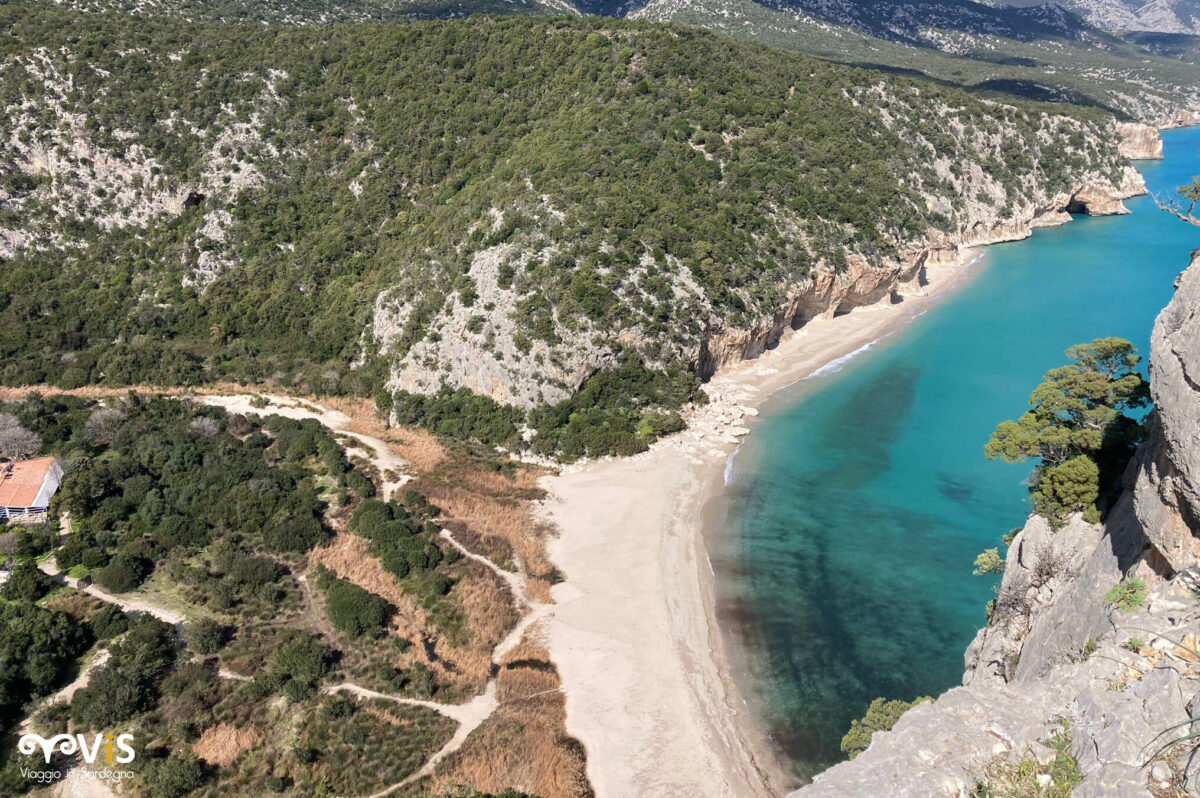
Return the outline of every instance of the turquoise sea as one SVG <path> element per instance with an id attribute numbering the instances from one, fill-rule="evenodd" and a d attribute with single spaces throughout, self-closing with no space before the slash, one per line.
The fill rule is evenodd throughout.
<path id="1" fill-rule="evenodd" d="M 840 369 L 807 379 L 773 397 L 728 471 L 727 516 L 709 542 L 717 583 L 718 616 L 731 644 L 742 687 L 800 780 L 840 760 L 839 738 L 875 696 L 909 699 L 946 690 L 961 682 L 964 650 L 982 623 L 995 580 L 971 576 L 975 556 L 1025 520 L 1027 467 L 988 462 L 982 448 L 998 421 L 1019 415 L 1043 372 L 1062 363 L 1063 349 L 1110 334 L 1128 338 L 1145 354 L 1154 318 L 1171 297 L 1173 281 L 1200 242 L 1200 230 L 1169 217 L 1145 197 L 1127 201 L 1132 216 L 1077 219 L 1069 225 L 1036 231 L 1027 241 L 991 246 L 963 285 L 906 328 L 852 359 Z M 1152 192 L 1168 195 L 1200 171 L 1200 128 L 1164 132 L 1165 160 L 1138 163 Z"/>

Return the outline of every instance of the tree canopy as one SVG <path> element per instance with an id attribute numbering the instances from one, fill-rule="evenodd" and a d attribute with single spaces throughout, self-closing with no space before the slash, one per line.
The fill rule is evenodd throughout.
<path id="1" fill-rule="evenodd" d="M 1016 463 L 1034 457 L 1039 463 L 1030 484 L 1035 510 L 1057 524 L 1069 513 L 1084 512 L 1091 518 L 1099 519 L 1097 501 L 1128 458 L 1141 435 L 1141 425 L 1130 414 L 1148 405 L 1148 387 L 1136 368 L 1140 359 L 1130 341 L 1109 336 L 1070 348 L 1065 352 L 1070 364 L 1050 370 L 1029 398 L 1030 409 L 1018 419 L 1001 422 L 984 448 L 987 457 Z"/>

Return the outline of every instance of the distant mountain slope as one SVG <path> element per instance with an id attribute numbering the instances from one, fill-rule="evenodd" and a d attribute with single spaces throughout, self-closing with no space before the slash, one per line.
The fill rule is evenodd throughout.
<path id="1" fill-rule="evenodd" d="M 773 8 L 750 0 L 655 0 L 631 17 L 693 25 L 840 62 L 912 73 L 1002 96 L 1013 94 L 1039 100 L 1093 105 L 1160 125 L 1171 124 L 1180 118 L 1180 110 L 1200 110 L 1200 72 L 1192 62 L 1153 53 L 1140 45 L 1100 32 L 1058 8 L 996 9 L 967 1 L 929 4 L 880 0 L 771 0 Z"/>
<path id="2" fill-rule="evenodd" d="M 76 10 L 93 13 L 110 12 L 169 16 L 193 21 L 250 22 L 304 25 L 355 22 L 384 22 L 418 18 L 436 18 L 459 17 L 475 13 L 549 15 L 579 15 L 568 0 L 58 0 L 58 4 Z"/>
<path id="3" fill-rule="evenodd" d="M 1155 53 L 1167 57 L 1180 59 L 1196 64 L 1200 64 L 1200 35 L 1184 34 L 1175 34 L 1152 32 L 1136 32 L 1126 34 L 1126 38 Z"/>
<path id="4" fill-rule="evenodd" d="M 993 36 L 1022 41 L 1056 38 L 1102 44 L 1106 38 L 1077 16 L 1053 5 L 1024 8 L 986 5 L 968 0 L 932 0 L 928 2 L 913 0 L 765 0 L 764 5 L 787 11 L 799 11 L 818 19 L 847 26 L 870 35 L 895 41 L 917 44 L 929 44 L 929 31 L 951 31 L 978 36 Z"/>
<path id="5" fill-rule="evenodd" d="M 1200 34 L 1200 2 L 1196 0 L 1109 0 L 1057 0 L 1059 4 L 1082 16 L 1092 25 L 1102 29 L 1121 32 L 1144 31 Z M 1048 0 L 1008 0 L 1007 4 L 1013 6 L 1032 6 L 1045 4 Z"/>

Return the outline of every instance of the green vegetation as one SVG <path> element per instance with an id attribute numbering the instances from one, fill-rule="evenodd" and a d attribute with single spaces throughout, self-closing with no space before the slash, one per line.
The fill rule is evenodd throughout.
<path id="1" fill-rule="evenodd" d="M 117 729 L 135 734 L 136 777 L 121 788 L 135 797 L 241 794 L 327 795 L 375 793 L 407 777 L 450 737 L 454 723 L 432 711 L 387 702 L 364 705 L 328 700 L 323 688 L 336 679 L 412 697 L 464 700 L 487 681 L 486 664 L 477 676 L 460 673 L 458 652 L 489 652 L 497 631 L 477 632 L 464 600 L 454 588 L 460 578 L 476 591 L 478 566 L 439 544 L 436 507 L 413 484 L 401 504 L 376 500 L 370 480 L 347 461 L 331 432 L 313 422 L 232 414 L 186 400 L 130 394 L 98 402 L 55 395 L 0 404 L 1 411 L 66 464 L 66 476 L 51 511 L 70 510 L 70 531 L 53 555 L 116 590 L 137 586 L 148 606 L 180 611 L 187 619 L 180 634 L 151 615 L 128 616 L 115 605 L 50 582 L 34 562 L 57 542 L 57 523 L 0 532 L 0 546 L 17 564 L 0 603 L 0 732 L 29 714 L 43 727 L 84 733 Z M 392 633 L 390 603 L 312 563 L 325 554 L 311 549 L 330 537 L 326 522 L 362 533 L 425 615 L 411 640 Z M 28 758 L 0 751 L 0 793 L 18 795 L 38 786 L 19 775 Z M 91 664 L 88 683 L 71 700 L 35 710 L 33 703 L 76 677 L 84 662 Z M 510 624 L 512 611 L 506 603 L 488 610 L 489 624 Z M 218 764 L 211 757 L 214 750 L 240 750 L 235 760 Z M 324 710 L 326 704 L 344 708 L 346 723 Z M 297 580 L 306 571 L 319 592 L 309 591 Z M 303 758 L 292 754 L 303 740 L 314 747 Z M 345 634 L 332 633 L 320 613 L 323 605 L 333 626 Z"/>
<path id="2" fill-rule="evenodd" d="M 64 460 L 66 475 L 54 507 L 72 514 L 72 535 L 55 554 L 59 568 L 87 567 L 98 584 L 115 593 L 136 589 L 161 568 L 195 602 L 221 612 L 269 616 L 294 599 L 296 587 L 283 563 L 329 538 L 321 516 L 328 504 L 347 501 L 353 494 L 348 485 L 366 482 L 365 493 L 374 494 L 369 481 L 347 463 L 335 439 L 322 426 L 270 416 L 264 423 L 181 401 L 132 395 L 102 405 L 72 398 L 35 396 L 4 408 L 43 439 L 43 450 Z M 25 585 L 29 566 L 18 566 L 22 577 L 14 591 Z"/>
<path id="3" fill-rule="evenodd" d="M 1112 587 L 1105 596 L 1105 601 L 1120 612 L 1129 612 L 1140 607 L 1144 604 L 1148 594 L 1148 586 L 1144 580 L 1134 577 L 1128 577 Z"/>
<path id="4" fill-rule="evenodd" d="M 1088 521 L 1099 521 L 1101 505 L 1097 501 L 1110 492 L 1142 435 L 1142 425 L 1126 413 L 1146 406 L 1148 399 L 1147 386 L 1135 369 L 1139 359 L 1130 342 L 1117 338 L 1104 338 L 1066 350 L 1070 364 L 1047 372 L 1042 384 L 1035 389 L 1029 401 L 1032 409 L 1015 421 L 1001 422 L 985 447 L 986 456 L 1012 462 L 1036 457 L 1040 463 L 1030 483 L 1035 511 L 1059 526 L 1070 513 L 1081 512 Z"/>
<path id="5" fill-rule="evenodd" d="M 9 579 L 0 591 L 3 598 L 12 601 L 24 600 L 30 602 L 37 601 L 46 595 L 54 586 L 53 580 L 41 571 L 32 559 L 22 559 L 17 562 Z"/>
<path id="6" fill-rule="evenodd" d="M 116 605 L 106 604 L 88 619 L 87 625 L 96 639 L 100 641 L 112 639 L 126 632 L 129 628 L 130 617 Z"/>
<path id="7" fill-rule="evenodd" d="M 975 558 L 973 574 L 977 576 L 1001 574 L 1005 571 L 1005 560 L 999 555 L 998 548 L 991 548 L 986 550 Z"/>
<path id="8" fill-rule="evenodd" d="M 856 719 L 851 722 L 851 726 L 841 741 L 841 749 L 852 759 L 867 749 L 875 732 L 891 730 L 906 711 L 919 704 L 933 701 L 933 697 L 925 696 L 908 702 L 900 700 L 888 700 L 880 696 L 872 701 L 862 719 Z"/>
<path id="9" fill-rule="evenodd" d="M 518 408 L 501 405 L 489 398 L 475 394 L 464 387 L 454 391 L 444 387 L 439 393 L 429 396 L 400 392 L 391 397 L 393 414 L 400 425 L 423 427 L 438 434 L 463 440 L 474 440 L 489 445 L 517 446 L 519 441 L 518 427 L 525 421 L 525 414 Z"/>
<path id="10" fill-rule="evenodd" d="M 46 695 L 66 680 L 76 659 L 86 648 L 89 642 L 87 633 L 63 613 L 45 609 L 23 601 L 0 601 L 0 728 L 6 727 L 13 721 L 18 710 L 30 699 Z"/>
<path id="11" fill-rule="evenodd" d="M 1078 764 L 1071 754 L 1071 736 L 1064 720 L 1060 730 L 1044 742 L 1055 751 L 1055 756 L 1048 765 L 1042 766 L 1031 756 L 1016 762 L 1001 757 L 991 762 L 985 770 L 984 778 L 972 789 L 971 798 L 1068 798 L 1083 779 Z M 1039 776 L 1049 776 L 1050 782 L 1044 786 L 1039 782 Z"/>
<path id="12" fill-rule="evenodd" d="M 371 541 L 371 553 L 378 557 L 385 568 L 401 580 L 409 575 L 430 572 L 443 560 L 443 553 L 434 541 L 434 527 L 411 513 L 409 509 L 395 503 L 364 499 L 355 510 L 349 521 L 349 530 Z M 440 586 L 434 590 L 438 595 L 444 594 L 449 588 L 449 583 L 443 579 L 437 581 Z"/>
<path id="13" fill-rule="evenodd" d="M 387 601 L 350 582 L 340 579 L 327 569 L 320 568 L 316 580 L 317 585 L 325 594 L 326 610 L 330 621 L 337 628 L 351 637 L 378 636 L 383 632 L 391 608 Z"/>
<path id="14" fill-rule="evenodd" d="M 174 631 L 171 626 L 148 615 L 141 615 L 132 621 L 125 636 L 110 648 L 111 654 L 107 663 L 91 676 L 88 685 L 77 692 L 71 702 L 71 719 L 77 727 L 86 731 L 99 731 L 113 728 L 156 706 L 159 699 L 159 686 L 175 661 L 176 656 Z"/>
<path id="15" fill-rule="evenodd" d="M 188 623 L 184 630 L 184 636 L 188 646 L 191 650 L 201 655 L 208 655 L 215 654 L 229 640 L 230 630 L 226 627 L 213 619 L 202 618 Z"/>
<path id="16" fill-rule="evenodd" d="M 288 633 L 284 639 L 270 654 L 267 662 L 265 675 L 255 680 L 254 685 L 268 692 L 281 692 L 292 701 L 300 701 L 312 696 L 320 683 L 329 672 L 336 658 L 335 653 L 313 636 L 300 632 Z"/>
<path id="17" fill-rule="evenodd" d="M 299 731 L 297 747 L 313 758 L 313 773 L 336 795 L 361 795 L 370 793 L 373 785 L 397 783 L 414 771 L 451 736 L 455 725 L 453 721 L 428 709 L 379 700 L 362 705 L 340 697 L 325 697 L 319 707 L 309 712 L 306 723 Z M 394 724 L 411 731 L 398 738 L 393 732 Z"/>
<path id="18" fill-rule="evenodd" d="M 414 19 L 463 16 L 469 13 L 521 14 L 542 15 L 562 12 L 537 2 L 510 3 L 503 0 L 150 0 L 69 0 L 69 4 L 87 11 L 105 11 L 129 14 L 153 14 L 195 20 L 263 24 L 318 25 L 351 22 L 399 22 Z"/>
<path id="19" fill-rule="evenodd" d="M 1150 41 L 1153 34 L 1115 36 L 1088 30 L 1064 15 L 1045 28 L 1036 22 L 1025 29 L 1010 16 L 1029 12 L 1000 9 L 982 13 L 1011 15 L 998 26 L 979 29 L 978 4 L 940 4 L 934 9 L 915 3 L 826 3 L 777 1 L 768 5 L 748 0 L 690 0 L 685 4 L 667 4 L 642 18 L 687 24 L 842 63 L 865 65 L 963 87 L 979 95 L 1010 103 L 1016 96 L 1048 103 L 1070 103 L 1145 119 L 1195 104 L 1196 58 L 1194 37 L 1165 37 L 1170 43 Z M 956 32 L 955 19 L 965 21 L 975 36 Z M 844 8 L 847 17 L 858 12 L 859 20 L 837 18 Z M 899 37 L 896 23 L 907 28 Z"/>
<path id="20" fill-rule="evenodd" d="M 515 449 L 528 448 L 539 454 L 572 461 L 584 456 L 629 455 L 644 451 L 660 436 L 684 429 L 684 422 L 677 411 L 689 402 L 706 402 L 698 377 L 684 369 L 650 370 L 636 355 L 626 352 L 616 368 L 596 373 L 571 397 L 553 405 L 540 405 L 527 414 L 518 408 L 503 405 L 463 389 L 426 396 L 401 392 L 396 394 L 392 408 L 399 424 L 424 427 L 442 435 Z M 526 424 L 537 434 L 527 445 L 519 433 Z"/>
<path id="21" fill-rule="evenodd" d="M 301 391 L 377 396 L 390 366 L 401 364 L 437 375 L 437 354 L 420 348 L 460 332 L 455 310 L 466 310 L 484 339 L 501 320 L 516 327 L 493 353 L 551 374 L 585 340 L 612 354 L 631 348 L 647 369 L 673 385 L 695 366 L 702 342 L 715 325 L 751 326 L 773 316 L 792 287 L 820 263 L 839 270 L 852 252 L 877 265 L 932 228 L 957 231 L 964 205 L 958 183 L 976 163 L 1014 205 L 1032 175 L 1048 192 L 1065 191 L 1084 167 L 1110 172 L 1119 162 L 1114 145 L 1094 121 L 1045 115 L 1039 107 L 987 104 L 958 90 L 840 66 L 691 30 L 614 20 L 472 19 L 397 25 L 330 26 L 317 30 L 159 18 L 77 13 L 32 1 L 0 5 L 1 101 L 13 108 L 34 97 L 36 109 L 5 119 L 0 138 L 54 148 L 53 135 L 85 141 L 87 152 L 50 177 L 16 181 L 0 222 L 49 245 L 16 250 L 0 272 L 0 382 L 182 385 L 222 379 L 283 384 Z M 677 424 L 673 406 L 612 405 L 607 391 L 600 404 L 577 398 L 539 413 L 540 449 L 575 453 L 629 452 Z M 447 393 L 403 410 L 431 428 L 488 441 L 510 441 L 513 418 Z M 495 308 L 489 312 L 478 255 L 497 257 Z M 205 194 L 177 214 L 153 212 L 182 188 Z M 108 157 L 128 162 L 129 183 L 94 166 Z M 384 341 L 373 338 L 378 309 L 395 323 Z M 51 128 L 75 112 L 82 115 L 82 130 Z M 5 149 L 0 158 L 25 164 L 25 155 Z M 939 173 L 933 153 L 952 165 Z"/>

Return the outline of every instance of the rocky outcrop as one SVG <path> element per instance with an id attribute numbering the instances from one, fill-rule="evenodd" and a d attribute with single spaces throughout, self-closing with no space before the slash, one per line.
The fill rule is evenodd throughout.
<path id="1" fill-rule="evenodd" d="M 1117 132 L 1120 137 L 1119 152 L 1122 156 L 1131 159 L 1161 159 L 1163 155 L 1163 143 L 1160 135 L 1154 127 L 1146 124 L 1134 122 L 1121 122 L 1116 125 Z"/>
<path id="2" fill-rule="evenodd" d="M 994 760 L 1031 760 L 1044 764 L 1051 754 L 1042 744 L 1054 730 L 1066 728 L 1083 780 L 1071 795 L 1093 798 L 1200 794 L 1200 761 L 1181 746 L 1162 748 L 1173 737 L 1162 733 L 1200 711 L 1200 546 L 1200 492 L 1200 385 L 1194 380 L 1200 366 L 1200 250 L 1178 282 L 1175 296 L 1156 322 L 1151 344 L 1150 383 L 1156 407 L 1150 419 L 1150 432 L 1125 476 L 1127 487 L 1102 527 L 1076 517 L 1056 532 L 1035 515 L 1010 542 L 1004 575 L 989 619 L 966 653 L 964 684 L 905 714 L 891 732 L 876 734 L 867 752 L 826 772 L 792 795 L 807 798 L 968 796 Z M 1145 604 L 1128 612 L 1113 607 L 1106 596 L 1112 587 L 1133 574 L 1150 585 Z"/>
<path id="3" fill-rule="evenodd" d="M 1200 688 L 1200 666 L 1188 649 L 1175 645 L 1200 629 L 1194 617 L 1196 597 L 1191 586 L 1179 580 L 1156 585 L 1143 609 L 1124 615 L 1107 608 L 1099 614 L 1103 629 L 1076 648 L 1063 647 L 1042 677 L 970 684 L 949 691 L 930 704 L 919 705 L 904 715 L 891 732 L 876 733 L 868 751 L 817 776 L 812 784 L 793 793 L 791 798 L 934 798 L 941 796 L 968 797 L 994 759 L 1032 760 L 1044 765 L 1053 755 L 1042 743 L 1065 723 L 1071 737 L 1073 754 L 1084 778 L 1072 795 L 1129 797 L 1174 794 L 1165 790 L 1186 779 L 1194 783 L 1198 775 L 1188 763 L 1168 757 L 1150 762 L 1163 730 L 1186 719 L 1189 707 Z M 1142 641 L 1131 648 L 1130 639 Z"/>
<path id="4" fill-rule="evenodd" d="M 1155 408 L 1148 421 L 1148 438 L 1130 469 L 1134 472 L 1129 502 L 1138 527 L 1144 530 L 1153 548 L 1146 562 L 1169 577 L 1200 558 L 1200 249 L 1193 253 L 1192 266 L 1180 275 L 1173 299 L 1156 320 L 1151 339 L 1150 382 Z"/>

